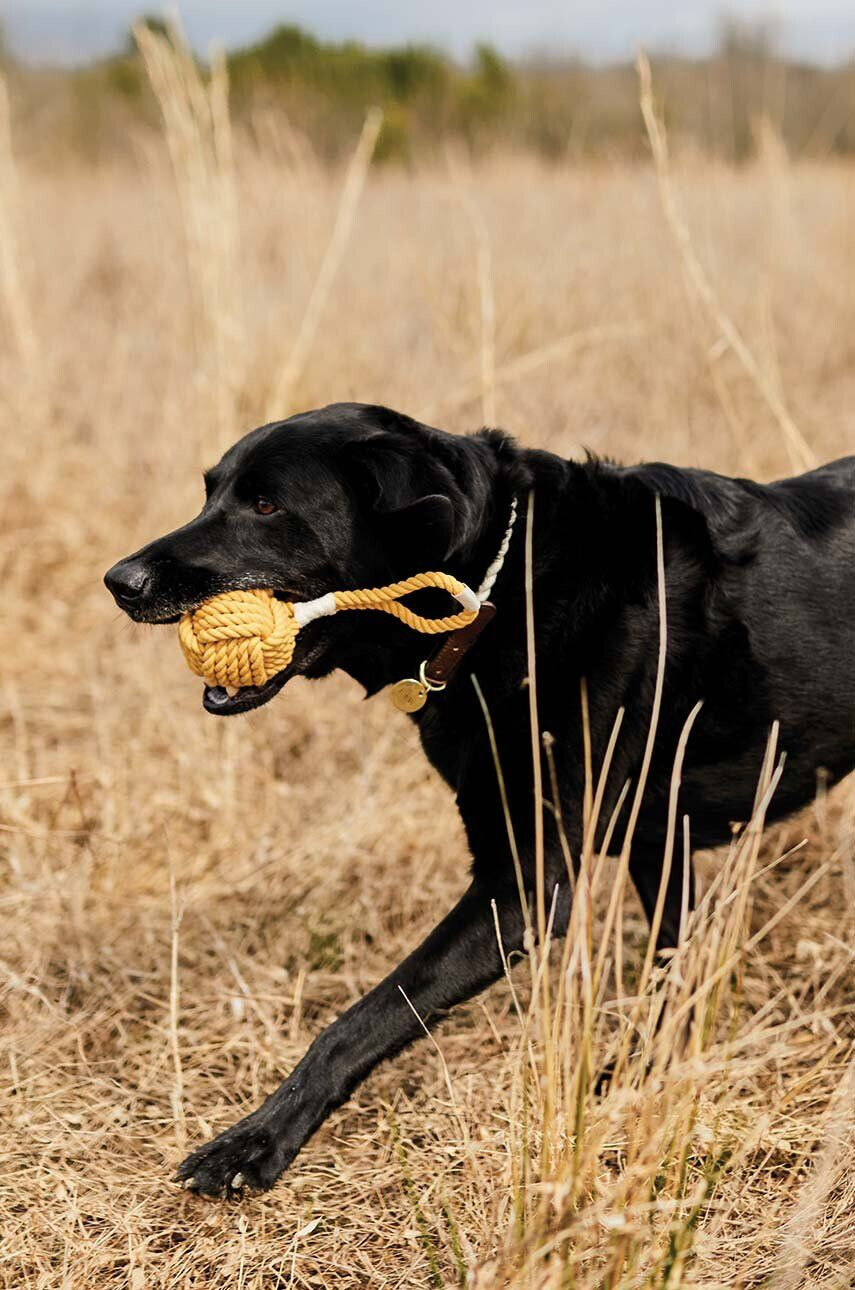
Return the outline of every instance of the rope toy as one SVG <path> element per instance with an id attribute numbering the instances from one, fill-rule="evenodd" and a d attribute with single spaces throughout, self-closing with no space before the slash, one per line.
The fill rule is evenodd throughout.
<path id="1" fill-rule="evenodd" d="M 372 609 L 388 613 L 413 630 L 425 634 L 447 633 L 466 626 L 476 618 L 481 606 L 481 595 L 453 576 L 443 572 L 426 572 L 380 588 L 332 592 L 310 601 L 292 603 L 278 600 L 271 589 L 233 590 L 216 595 L 180 618 L 179 639 L 188 666 L 210 686 L 238 687 L 261 686 L 290 664 L 300 629 L 313 620 L 351 609 Z M 461 611 L 441 618 L 424 618 L 400 603 L 401 597 L 426 588 L 439 588 L 450 593 L 461 604 Z"/>

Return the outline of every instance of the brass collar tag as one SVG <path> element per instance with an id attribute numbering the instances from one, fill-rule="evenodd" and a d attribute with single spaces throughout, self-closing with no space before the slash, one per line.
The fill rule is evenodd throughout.
<path id="1" fill-rule="evenodd" d="M 470 624 L 451 633 L 435 653 L 421 663 L 418 678 L 406 678 L 398 681 L 391 687 L 390 698 L 394 708 L 410 714 L 421 710 L 425 705 L 430 693 L 444 690 L 463 661 L 465 655 L 495 615 L 496 607 L 488 601 L 483 603 L 477 617 Z"/>
<path id="2" fill-rule="evenodd" d="M 444 689 L 446 682 L 436 683 L 429 680 L 426 674 L 428 660 L 424 660 L 421 664 L 419 670 L 419 678 L 405 678 L 395 683 L 392 687 L 390 693 L 391 702 L 396 709 L 408 713 L 412 713 L 418 711 L 426 705 L 428 694 L 432 691 Z"/>
<path id="3" fill-rule="evenodd" d="M 393 706 L 399 711 L 406 713 L 414 713 L 423 708 L 427 700 L 427 690 L 420 681 L 414 678 L 400 680 L 392 685 L 390 692 L 390 699 Z"/>

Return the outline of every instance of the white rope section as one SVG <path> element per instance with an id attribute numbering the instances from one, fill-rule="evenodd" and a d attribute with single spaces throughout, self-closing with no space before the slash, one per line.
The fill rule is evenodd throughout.
<path id="1" fill-rule="evenodd" d="M 495 558 L 486 571 L 484 578 L 477 592 L 477 600 L 482 604 L 488 599 L 498 575 L 502 568 L 508 551 L 517 515 L 517 500 L 515 496 L 512 500 L 509 522 L 504 534 L 499 550 Z"/>
<path id="2" fill-rule="evenodd" d="M 334 593 L 330 592 L 313 600 L 295 603 L 293 609 L 294 617 L 301 628 L 317 618 L 334 615 L 337 611 L 337 606 Z"/>

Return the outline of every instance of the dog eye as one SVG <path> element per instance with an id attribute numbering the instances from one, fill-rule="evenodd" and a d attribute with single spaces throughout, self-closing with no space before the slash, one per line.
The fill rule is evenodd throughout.
<path id="1" fill-rule="evenodd" d="M 266 516 L 271 514 L 277 509 L 276 505 L 264 496 L 259 496 L 254 499 L 253 508 L 258 514 Z"/>

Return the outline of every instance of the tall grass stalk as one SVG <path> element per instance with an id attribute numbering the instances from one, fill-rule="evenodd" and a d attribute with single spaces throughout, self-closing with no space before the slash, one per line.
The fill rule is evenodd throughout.
<path id="1" fill-rule="evenodd" d="M 268 407 L 269 419 L 286 416 L 295 410 L 293 403 L 295 392 L 313 344 L 336 277 L 345 255 L 359 204 L 383 121 L 383 111 L 375 106 L 367 112 L 357 144 L 347 170 L 331 234 L 298 331 L 287 360 L 274 384 Z"/>
<path id="2" fill-rule="evenodd" d="M 663 212 L 681 259 L 688 281 L 724 340 L 735 355 L 768 407 L 783 435 L 794 469 L 810 469 L 817 464 L 817 458 L 789 411 L 779 386 L 770 372 L 760 365 L 740 331 L 724 308 L 695 251 L 689 229 L 678 208 L 672 185 L 667 137 L 654 105 L 650 63 L 643 51 L 638 55 L 637 68 L 639 77 L 641 110 L 653 154 Z"/>
<path id="3" fill-rule="evenodd" d="M 136 24 L 133 32 L 162 114 L 166 142 L 181 210 L 197 347 L 201 363 L 198 397 L 213 412 L 214 432 L 209 431 L 205 414 L 199 417 L 200 455 L 223 452 L 233 436 L 246 359 L 239 246 L 238 205 L 233 143 L 228 101 L 228 74 L 222 49 L 212 53 L 209 78 L 204 78 L 175 18 L 164 36 L 143 21 Z"/>
<path id="4" fill-rule="evenodd" d="M 23 405 L 31 416 L 34 406 L 44 405 L 44 392 L 37 378 L 40 366 L 40 351 L 29 293 L 23 269 L 21 235 L 23 214 L 21 208 L 20 178 L 13 148 L 10 103 L 5 76 L 0 75 L 0 299 L 18 366 L 18 377 L 15 388 Z"/>

